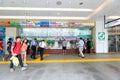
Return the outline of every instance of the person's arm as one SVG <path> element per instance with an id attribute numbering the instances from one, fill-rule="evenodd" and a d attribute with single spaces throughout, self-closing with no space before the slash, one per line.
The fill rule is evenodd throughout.
<path id="1" fill-rule="evenodd" d="M 16 56 L 16 55 L 13 50 L 15 45 L 15 44 L 14 42 L 11 46 L 11 50 L 12 56 Z"/>
<path id="2" fill-rule="evenodd" d="M 44 46 L 46 49 L 46 43 L 44 41 Z"/>

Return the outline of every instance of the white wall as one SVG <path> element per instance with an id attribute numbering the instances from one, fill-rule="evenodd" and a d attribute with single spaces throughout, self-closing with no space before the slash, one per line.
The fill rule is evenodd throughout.
<path id="1" fill-rule="evenodd" d="M 6 37 L 10 36 L 14 36 L 14 38 L 17 36 L 18 32 L 17 33 L 17 28 L 11 28 L 7 27 L 6 30 Z"/>
<path id="2" fill-rule="evenodd" d="M 18 32 L 17 32 L 17 28 L 9 28 L 9 27 L 6 27 L 6 40 L 8 38 L 8 36 L 13 36 L 14 38 L 17 36 Z M 6 51 L 6 54 L 8 54 L 8 52 Z M 6 46 L 6 47 L 8 47 Z M 7 49 L 7 48 L 6 49 Z"/>
<path id="3" fill-rule="evenodd" d="M 95 33 L 96 37 L 96 53 L 108 53 L 108 34 L 107 29 L 104 29 L 104 19 L 100 19 L 102 20 L 96 21 L 96 35 Z M 105 32 L 105 40 L 99 40 L 98 37 L 98 32 Z"/>

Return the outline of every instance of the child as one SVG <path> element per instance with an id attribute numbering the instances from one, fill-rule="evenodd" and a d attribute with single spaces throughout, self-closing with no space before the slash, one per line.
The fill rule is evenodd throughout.
<path id="1" fill-rule="evenodd" d="M 26 61 L 26 53 L 28 45 L 28 41 L 29 40 L 25 39 L 24 38 L 21 49 L 21 53 L 24 65 L 25 66 L 27 66 Z"/>

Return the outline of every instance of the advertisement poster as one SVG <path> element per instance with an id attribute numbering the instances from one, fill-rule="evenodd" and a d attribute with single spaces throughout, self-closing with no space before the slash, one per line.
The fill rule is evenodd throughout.
<path id="1" fill-rule="evenodd" d="M 5 28 L 0 28 L 0 38 L 5 38 Z"/>

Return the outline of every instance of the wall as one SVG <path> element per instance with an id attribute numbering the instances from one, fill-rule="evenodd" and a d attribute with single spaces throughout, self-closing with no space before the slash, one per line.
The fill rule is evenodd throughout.
<path id="1" fill-rule="evenodd" d="M 17 28 L 10 28 L 8 27 L 6 28 L 6 44 L 9 36 L 13 36 L 15 38 L 18 33 L 17 31 Z M 6 51 L 6 53 L 8 52 Z M 6 47 L 7 47 L 7 46 Z M 6 48 L 7 49 L 7 48 Z"/>
<path id="2" fill-rule="evenodd" d="M 13 36 L 15 38 L 17 36 L 18 32 L 17 33 L 17 28 L 6 28 L 6 37 L 11 36 Z"/>
<path id="3" fill-rule="evenodd" d="M 102 20 L 96 21 L 96 29 L 95 27 L 96 35 L 95 33 L 96 37 L 96 53 L 108 53 L 108 34 L 107 29 L 104 29 L 104 19 L 100 19 Z M 105 32 L 105 40 L 99 40 L 98 37 L 98 32 Z"/>

